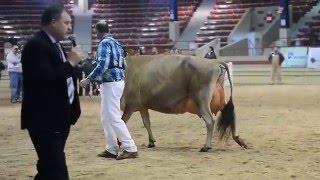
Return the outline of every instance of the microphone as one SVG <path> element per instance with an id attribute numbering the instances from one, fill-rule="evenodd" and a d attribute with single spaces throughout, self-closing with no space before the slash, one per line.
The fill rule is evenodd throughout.
<path id="1" fill-rule="evenodd" d="M 70 40 L 72 44 L 73 47 L 76 47 L 77 45 L 75 39 L 75 35 L 71 34 L 73 35 L 68 36 L 68 40 Z"/>

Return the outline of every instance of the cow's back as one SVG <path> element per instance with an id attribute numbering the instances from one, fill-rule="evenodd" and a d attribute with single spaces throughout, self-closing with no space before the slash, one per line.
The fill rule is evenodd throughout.
<path id="1" fill-rule="evenodd" d="M 176 113 L 185 106 L 177 107 L 180 104 L 190 104 L 188 98 L 192 98 L 192 96 L 204 86 L 208 86 L 212 85 L 214 77 L 214 73 L 219 73 L 216 64 L 214 62 L 193 57 L 174 55 L 159 55 L 157 56 L 135 56 L 128 58 L 127 80 L 126 87 L 124 94 L 127 105 L 129 105 L 137 110 L 142 107 L 166 113 Z"/>

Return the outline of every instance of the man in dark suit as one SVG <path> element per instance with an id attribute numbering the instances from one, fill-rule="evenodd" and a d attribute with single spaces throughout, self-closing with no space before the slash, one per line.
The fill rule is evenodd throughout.
<path id="1" fill-rule="evenodd" d="M 68 58 L 59 41 L 64 40 L 66 35 L 71 29 L 71 19 L 68 13 L 64 10 L 62 6 L 50 6 L 44 12 L 41 18 L 41 22 L 42 30 L 36 34 L 33 38 L 28 41 L 23 50 L 22 54 L 23 84 L 24 95 L 21 112 L 21 125 L 22 129 L 27 129 L 38 156 L 37 168 L 38 173 L 35 177 L 36 180 L 65 180 L 69 179 L 64 152 L 65 143 L 69 134 L 70 126 L 76 123 L 81 113 L 79 100 L 76 88 L 75 68 L 81 60 L 81 51 L 76 47 L 71 49 Z"/>
<path id="2" fill-rule="evenodd" d="M 271 80 L 270 84 L 276 84 L 274 83 L 281 84 L 282 84 L 281 79 L 281 65 L 284 61 L 285 59 L 283 55 L 279 50 L 277 46 L 276 45 L 273 49 L 273 50 L 269 56 L 268 60 L 271 64 L 272 65 L 271 74 Z"/>

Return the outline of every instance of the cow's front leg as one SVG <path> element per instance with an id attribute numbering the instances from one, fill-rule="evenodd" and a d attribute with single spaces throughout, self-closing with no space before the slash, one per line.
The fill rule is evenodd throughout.
<path id="1" fill-rule="evenodd" d="M 153 136 L 151 129 L 151 126 L 150 117 L 147 109 L 142 109 L 144 110 L 140 110 L 141 117 L 143 121 L 144 126 L 147 130 L 149 138 L 149 141 L 148 148 L 152 148 L 155 147 L 155 144 L 154 144 L 156 141 Z"/>

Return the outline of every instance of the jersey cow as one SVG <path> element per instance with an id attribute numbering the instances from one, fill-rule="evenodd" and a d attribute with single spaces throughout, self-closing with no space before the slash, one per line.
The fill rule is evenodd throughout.
<path id="1" fill-rule="evenodd" d="M 164 113 L 173 114 L 192 113 L 197 115 L 204 120 L 207 130 L 207 135 L 205 144 L 200 151 L 205 152 L 211 149 L 211 143 L 215 120 L 213 114 L 217 115 L 220 110 L 221 112 L 218 117 L 217 130 L 221 139 L 231 136 L 241 147 L 247 148 L 246 144 L 235 133 L 235 122 L 234 105 L 232 99 L 232 86 L 228 66 L 222 62 L 216 62 L 196 57 L 177 55 L 156 55 L 154 56 L 132 56 L 127 58 L 126 84 L 121 101 L 121 107 L 124 112 L 122 119 L 126 122 L 128 121 L 133 112 L 139 111 L 141 115 L 144 125 L 147 130 L 149 137 L 149 143 L 148 147 L 154 147 L 155 140 L 152 134 L 148 110 L 149 109 Z M 224 75 L 226 71 L 229 78 L 231 94 L 229 99 L 226 104 L 223 82 L 224 84 Z"/>

